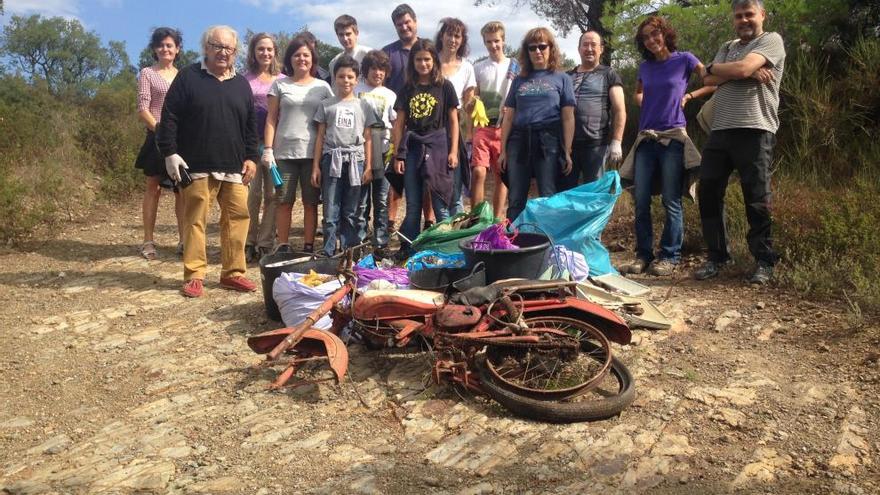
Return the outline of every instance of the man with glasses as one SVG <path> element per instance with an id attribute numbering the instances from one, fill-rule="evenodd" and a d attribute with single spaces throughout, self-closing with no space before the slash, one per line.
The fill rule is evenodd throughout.
<path id="1" fill-rule="evenodd" d="M 234 64 L 238 46 L 238 34 L 229 26 L 212 26 L 202 36 L 203 59 L 181 71 L 168 90 L 157 134 L 157 143 L 164 157 L 168 174 L 182 189 L 184 204 L 184 277 L 183 296 L 202 297 L 207 265 L 205 227 L 212 199 L 216 198 L 221 208 L 220 228 L 221 264 L 220 287 L 241 292 L 255 291 L 256 285 L 245 277 L 246 267 L 244 248 L 249 222 L 247 206 L 248 185 L 256 172 L 256 162 L 259 158 L 256 119 L 250 86 L 243 76 L 236 74 Z"/>
<path id="2" fill-rule="evenodd" d="M 702 154 L 699 191 L 699 204 L 704 239 L 708 248 L 708 261 L 695 272 L 695 278 L 701 280 L 714 277 L 730 258 L 724 210 L 724 199 L 729 177 L 733 170 L 738 170 L 749 227 L 747 240 L 750 251 L 758 264 L 749 282 L 760 286 L 768 282 L 778 257 L 771 243 L 771 212 L 770 167 L 776 132 L 779 126 L 778 109 L 780 88 L 786 55 L 782 38 L 778 33 L 763 31 L 763 24 L 766 15 L 762 0 L 733 0 L 733 23 L 738 39 L 725 43 L 705 70 L 704 85 L 718 85 L 714 98 L 714 113 L 711 123 L 711 133 Z"/>

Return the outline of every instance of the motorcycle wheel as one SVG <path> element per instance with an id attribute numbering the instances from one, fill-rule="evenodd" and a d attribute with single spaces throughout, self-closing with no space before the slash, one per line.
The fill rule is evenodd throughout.
<path id="1" fill-rule="evenodd" d="M 612 356 L 609 371 L 599 385 L 586 393 L 570 399 L 562 400 L 539 400 L 521 395 L 498 384 L 484 361 L 479 361 L 477 365 L 483 391 L 491 398 L 516 415 L 535 420 L 556 423 L 568 423 L 601 420 L 617 415 L 632 403 L 636 396 L 634 380 L 628 368 L 616 358 Z"/>

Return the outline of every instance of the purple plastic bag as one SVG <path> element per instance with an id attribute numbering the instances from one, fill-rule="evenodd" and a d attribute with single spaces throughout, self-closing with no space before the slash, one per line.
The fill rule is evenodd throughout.
<path id="1" fill-rule="evenodd" d="M 499 223 L 491 226 L 479 233 L 471 243 L 471 248 L 477 251 L 502 250 L 507 250 L 518 249 L 519 247 L 511 242 L 511 238 L 505 233 L 505 223 Z M 512 235 L 515 239 L 516 234 Z"/>
<path id="2" fill-rule="evenodd" d="M 394 284 L 400 287 L 407 287 L 409 284 L 408 271 L 404 268 L 397 267 L 389 268 L 380 268 L 370 269 L 356 265 L 352 268 L 357 276 L 357 285 L 359 289 L 365 287 L 375 280 L 385 280 Z"/>

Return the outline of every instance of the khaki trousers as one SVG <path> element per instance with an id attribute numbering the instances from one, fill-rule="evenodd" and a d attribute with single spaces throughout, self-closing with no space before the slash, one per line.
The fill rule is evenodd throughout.
<path id="1" fill-rule="evenodd" d="M 208 175 L 208 177 L 194 180 L 191 185 L 182 190 L 184 201 L 184 280 L 197 279 L 205 279 L 207 266 L 206 243 L 206 228 L 208 213 L 215 197 L 221 209 L 220 228 L 221 261 L 222 265 L 221 278 L 244 276 L 246 269 L 244 247 L 249 225 L 249 217 L 247 208 L 248 188 L 242 184 L 220 181 Z"/>

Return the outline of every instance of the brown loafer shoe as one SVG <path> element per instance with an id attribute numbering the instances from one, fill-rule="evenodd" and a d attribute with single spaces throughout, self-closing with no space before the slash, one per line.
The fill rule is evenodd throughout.
<path id="1" fill-rule="evenodd" d="M 201 297 L 204 293 L 203 286 L 203 279 L 191 279 L 185 283 L 180 292 L 186 297 L 195 298 Z"/>
<path id="2" fill-rule="evenodd" d="M 234 276 L 236 277 L 222 278 L 220 280 L 220 288 L 242 292 L 250 292 L 255 291 L 257 287 L 255 283 L 243 276 Z"/>

